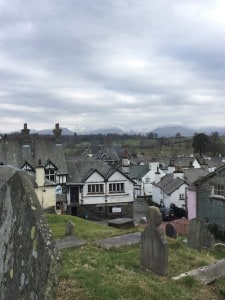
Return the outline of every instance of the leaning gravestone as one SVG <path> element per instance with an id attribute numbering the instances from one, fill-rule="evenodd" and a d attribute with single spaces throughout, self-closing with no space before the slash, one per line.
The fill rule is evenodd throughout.
<path id="1" fill-rule="evenodd" d="M 176 240 L 177 236 L 177 232 L 173 224 L 172 223 L 168 223 L 166 226 L 166 236 L 173 238 L 175 238 Z"/>
<path id="2" fill-rule="evenodd" d="M 202 248 L 213 248 L 214 244 L 214 238 L 212 234 L 208 231 L 203 221 L 197 218 L 193 218 L 190 223 L 189 228 L 187 239 L 187 243 L 188 247 L 192 248 L 199 251 L 200 252 Z"/>
<path id="3" fill-rule="evenodd" d="M 168 271 L 168 244 L 166 240 L 165 234 L 159 226 L 162 222 L 162 216 L 160 212 L 159 208 L 152 206 L 147 209 L 147 225 L 144 231 L 141 235 L 141 266 L 146 269 L 154 272 L 160 275 L 167 275 Z"/>
<path id="4" fill-rule="evenodd" d="M 30 299 L 35 299 L 51 300 L 55 298 L 58 280 L 59 262 L 59 258 L 52 235 L 43 216 L 41 207 L 34 191 L 33 186 L 28 175 L 21 172 L 16 172 L 0 189 L 0 277 L 0 299 L 4 300 L 13 299 L 19 300 Z"/>

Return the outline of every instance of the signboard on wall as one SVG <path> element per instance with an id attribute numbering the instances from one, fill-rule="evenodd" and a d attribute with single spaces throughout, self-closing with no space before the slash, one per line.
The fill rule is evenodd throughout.
<path id="1" fill-rule="evenodd" d="M 57 185 L 55 189 L 56 195 L 62 195 L 62 186 L 61 185 Z"/>
<path id="2" fill-rule="evenodd" d="M 112 207 L 112 213 L 120 213 L 121 211 L 121 207 Z"/>

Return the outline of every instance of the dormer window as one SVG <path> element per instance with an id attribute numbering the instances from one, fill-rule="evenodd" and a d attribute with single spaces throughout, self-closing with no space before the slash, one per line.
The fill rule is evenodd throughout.
<path id="1" fill-rule="evenodd" d="M 22 165 L 21 169 L 26 171 L 29 172 L 34 172 L 34 169 L 33 168 L 29 163 L 25 162 L 23 166 Z"/>
<path id="2" fill-rule="evenodd" d="M 56 171 L 57 169 L 55 165 L 50 162 L 48 162 L 44 169 L 45 169 L 45 178 L 51 181 L 54 181 L 55 183 L 56 179 Z"/>

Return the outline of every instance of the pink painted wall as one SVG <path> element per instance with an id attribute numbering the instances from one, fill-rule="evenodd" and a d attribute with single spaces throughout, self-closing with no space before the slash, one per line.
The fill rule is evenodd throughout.
<path id="1" fill-rule="evenodd" d="M 188 215 L 188 219 L 191 220 L 191 219 L 196 218 L 196 191 L 192 190 L 188 190 L 187 193 L 187 201 Z"/>

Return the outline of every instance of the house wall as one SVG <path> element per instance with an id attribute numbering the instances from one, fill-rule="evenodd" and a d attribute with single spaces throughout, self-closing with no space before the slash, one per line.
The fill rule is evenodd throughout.
<path id="1" fill-rule="evenodd" d="M 119 172 L 114 172 L 107 182 L 99 173 L 95 172 L 87 179 L 83 186 L 82 193 L 78 196 L 80 196 L 78 204 L 73 207 L 77 207 L 75 209 L 76 215 L 81 217 L 93 219 L 124 217 L 128 217 L 133 218 L 133 203 L 134 199 L 133 190 L 133 183 L 128 178 Z M 88 193 L 88 184 L 104 184 L 104 193 Z M 124 183 L 124 192 L 109 192 L 109 183 Z M 68 194 L 68 204 L 70 205 L 70 191 Z M 71 213 L 72 209 L 70 206 L 69 212 Z"/>
<path id="2" fill-rule="evenodd" d="M 84 184 L 83 189 L 82 200 L 83 200 L 82 204 L 85 205 L 94 205 L 103 204 L 106 202 L 109 204 L 114 204 L 120 202 L 132 202 L 134 201 L 133 190 L 133 185 L 131 181 L 129 180 L 119 172 L 115 172 L 108 180 L 107 183 L 101 175 L 96 172 L 95 171 L 87 180 Z M 104 186 L 104 193 L 100 194 L 99 192 L 98 194 L 88 193 L 88 185 L 91 184 L 103 184 Z M 115 193 L 109 192 L 109 184 L 111 184 L 112 183 L 124 183 L 124 188 L 125 192 L 117 193 Z"/>
<path id="3" fill-rule="evenodd" d="M 95 220 L 102 219 L 111 219 L 125 217 L 129 218 L 133 218 L 133 202 L 129 203 L 124 203 L 120 202 L 120 203 L 111 204 L 105 203 L 103 203 L 99 205 L 82 205 L 77 207 L 77 216 L 82 218 Z"/>
<path id="4" fill-rule="evenodd" d="M 53 185 L 45 186 L 45 174 L 43 166 L 38 166 L 37 168 L 36 166 L 36 171 L 35 173 L 36 177 L 35 181 L 36 183 L 35 192 L 41 205 L 43 209 L 52 208 L 55 210 L 56 200 L 55 185 Z"/>
<path id="5" fill-rule="evenodd" d="M 54 208 L 55 210 L 56 200 L 55 186 L 42 186 L 44 187 L 39 187 L 35 188 L 35 191 L 41 205 L 43 209 L 52 208 Z"/>
<path id="6" fill-rule="evenodd" d="M 195 159 L 192 164 L 193 167 L 196 168 L 201 168 L 201 166 L 198 161 L 199 160 Z"/>
<path id="7" fill-rule="evenodd" d="M 172 203 L 176 205 L 177 207 L 181 208 L 185 208 L 185 200 L 180 200 L 179 197 L 180 194 L 185 194 L 187 186 L 186 184 L 183 184 L 181 187 L 176 190 L 170 195 L 165 194 L 159 187 L 155 186 L 153 186 L 153 196 L 152 200 L 158 204 L 160 205 L 161 201 L 163 203 L 165 207 L 169 208 Z"/>
<path id="8" fill-rule="evenodd" d="M 192 190 L 189 190 L 188 188 L 187 195 L 187 203 L 188 215 L 188 219 L 190 220 L 194 218 L 196 218 L 196 191 Z"/>
<path id="9" fill-rule="evenodd" d="M 166 174 L 160 169 L 159 168 L 159 162 L 151 162 L 153 163 L 149 163 L 149 169 L 148 173 L 145 174 L 142 179 L 141 192 L 141 196 L 143 196 L 148 195 L 146 196 L 152 195 L 153 190 L 153 186 L 152 183 L 155 182 L 156 176 L 156 174 L 154 174 L 158 171 L 160 173 L 158 177 L 161 178 Z M 149 179 L 147 183 L 146 181 L 146 178 Z"/>
<path id="10" fill-rule="evenodd" d="M 215 172 L 215 174 L 201 182 L 196 186 L 197 192 L 197 217 L 201 218 L 204 221 L 211 223 L 216 223 L 225 225 L 225 198 L 223 197 L 218 197 L 212 196 L 212 187 L 215 185 L 225 185 L 225 169 L 222 169 L 217 175 Z"/>

